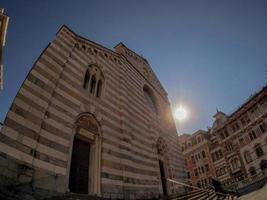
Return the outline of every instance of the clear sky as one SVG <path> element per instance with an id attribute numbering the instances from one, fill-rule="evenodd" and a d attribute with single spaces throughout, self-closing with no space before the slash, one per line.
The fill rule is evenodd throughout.
<path id="1" fill-rule="evenodd" d="M 121 1 L 57 0 L 1 0 L 0 7 L 4 7 L 10 18 L 7 36 L 7 42 L 4 51 L 4 90 L 0 92 L 0 121 L 4 120 L 6 114 L 19 88 L 33 64 L 42 51 L 53 38 L 60 27 L 65 24 L 78 34 L 103 45 L 109 48 L 113 48 L 120 41 L 131 49 L 147 58 L 162 84 L 169 94 L 169 98 L 173 107 L 180 102 L 186 105 L 190 110 L 189 120 L 177 125 L 179 132 L 191 133 L 199 129 L 204 129 L 212 124 L 216 108 L 228 114 L 238 107 L 252 94 L 266 84 L 267 56 L 267 0 L 261 0 L 216 0 L 193 0 L 161 1 L 151 0 L 141 1 L 125 0 Z"/>

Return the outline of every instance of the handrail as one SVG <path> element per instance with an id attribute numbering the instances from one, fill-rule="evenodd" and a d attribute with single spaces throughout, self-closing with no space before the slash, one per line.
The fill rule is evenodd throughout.
<path id="1" fill-rule="evenodd" d="M 210 192 L 210 190 L 205 189 L 198 187 L 189 185 L 181 182 L 177 181 L 167 178 L 168 181 L 181 185 L 186 186 L 191 188 L 195 188 L 196 189 L 208 192 Z"/>
<path id="2" fill-rule="evenodd" d="M 211 192 L 211 190 L 204 189 L 199 187 L 193 186 L 183 183 L 179 181 L 176 181 L 168 178 L 165 180 L 181 185 L 186 186 L 192 188 L 193 188 L 207 192 Z M 215 193 L 221 195 L 226 196 L 230 194 L 226 194 L 219 192 L 217 192 L 214 190 Z"/>

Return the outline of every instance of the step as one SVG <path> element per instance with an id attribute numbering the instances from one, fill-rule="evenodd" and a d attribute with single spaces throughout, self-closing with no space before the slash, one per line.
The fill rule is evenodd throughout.
<path id="1" fill-rule="evenodd" d="M 187 199 L 190 200 L 200 200 L 204 198 L 207 198 L 208 196 L 209 195 L 205 192 L 203 192 L 203 193 L 193 197 Z"/>
<path id="2" fill-rule="evenodd" d="M 181 200 L 186 199 L 187 200 L 189 198 L 203 193 L 203 191 L 197 191 L 193 192 L 189 192 L 185 194 L 172 197 L 174 198 L 172 199 Z"/>

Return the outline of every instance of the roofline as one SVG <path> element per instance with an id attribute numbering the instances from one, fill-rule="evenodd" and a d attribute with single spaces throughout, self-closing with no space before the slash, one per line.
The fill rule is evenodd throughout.
<path id="1" fill-rule="evenodd" d="M 114 46 L 114 48 L 119 47 L 117 46 L 121 45 L 131 52 L 143 59 L 144 61 L 148 63 L 147 59 L 135 52 L 127 47 L 123 42 L 119 42 L 118 44 Z"/>
<path id="2" fill-rule="evenodd" d="M 233 115 L 234 115 L 239 111 L 245 106 L 248 104 L 255 98 L 259 95 L 265 90 L 267 89 L 267 85 L 264 86 L 260 89 L 257 91 L 252 95 L 248 98 L 247 99 L 244 103 L 231 113 L 228 117 L 229 118 L 233 117 Z"/>
<path id="3" fill-rule="evenodd" d="M 87 42 L 92 43 L 94 45 L 104 49 L 113 54 L 116 56 L 120 57 L 122 55 L 120 54 L 119 54 L 111 49 L 108 48 L 100 44 L 88 39 L 84 37 L 79 35 L 76 33 L 66 25 L 64 23 L 57 32 L 56 35 L 57 35 L 61 32 L 63 28 L 67 29 L 68 31 L 75 35 L 76 38 L 84 40 Z"/>

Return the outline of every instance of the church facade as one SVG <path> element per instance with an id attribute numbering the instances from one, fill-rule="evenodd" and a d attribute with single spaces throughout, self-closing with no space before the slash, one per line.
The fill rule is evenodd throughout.
<path id="1" fill-rule="evenodd" d="M 95 195 L 108 198 L 119 199 L 146 199 L 179 192 L 181 188 L 167 179 L 182 180 L 186 177 L 185 164 L 177 139 L 177 135 L 167 95 L 146 59 L 131 50 L 121 43 L 115 46 L 115 51 L 111 50 L 82 37 L 76 34 L 67 27 L 62 26 L 54 39 L 41 54 L 34 64 L 18 92 L 7 115 L 1 130 L 0 149 L 0 171 L 1 179 L 11 180 L 26 185 L 34 191 L 38 196 L 70 192 Z"/>

